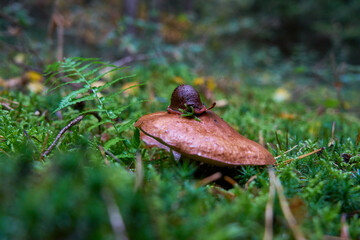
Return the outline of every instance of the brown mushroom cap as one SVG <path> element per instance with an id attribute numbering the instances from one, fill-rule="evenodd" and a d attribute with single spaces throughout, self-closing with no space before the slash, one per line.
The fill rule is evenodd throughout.
<path id="1" fill-rule="evenodd" d="M 170 114 L 166 112 L 162 112 L 154 113 L 142 116 L 135 124 L 144 134 L 141 138 L 150 144 L 168 150 L 167 147 L 190 158 L 214 165 L 221 166 L 252 165 L 267 165 L 276 163 L 274 157 L 261 145 L 248 139 L 241 135 L 216 114 L 211 111 L 207 111 L 199 116 L 200 122 L 190 118 L 184 118 L 177 114 Z M 151 139 L 156 140 L 164 146 L 159 145 Z"/>

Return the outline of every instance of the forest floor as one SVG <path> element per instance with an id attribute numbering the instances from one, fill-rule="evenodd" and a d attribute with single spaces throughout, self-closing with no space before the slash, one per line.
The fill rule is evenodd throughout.
<path id="1" fill-rule="evenodd" d="M 5 88 L 1 89 L 0 105 L 0 239 L 208 239 L 360 239 L 360 121 L 357 115 L 348 110 L 349 103 L 337 98 L 336 89 L 321 85 L 310 85 L 304 88 L 263 83 L 251 85 L 242 79 L 233 78 L 215 79 L 211 76 L 200 76 L 193 73 L 192 69 L 174 64 L 149 63 L 116 71 L 100 76 L 106 66 L 87 59 L 69 59 L 61 65 L 57 64 L 48 69 L 50 74 L 60 70 L 64 71 L 46 80 L 32 72 L 27 72 L 28 79 L 21 91 Z M 277 159 L 274 166 L 243 166 L 231 168 L 215 167 L 184 158 L 177 162 L 168 152 L 155 148 L 149 149 L 139 140 L 139 131 L 134 128 L 134 122 L 144 114 L 166 110 L 173 90 L 178 84 L 189 84 L 196 87 L 207 107 L 215 100 L 217 106 L 212 110 L 244 136 L 263 145 Z M 356 93 L 349 91 L 348 96 Z"/>

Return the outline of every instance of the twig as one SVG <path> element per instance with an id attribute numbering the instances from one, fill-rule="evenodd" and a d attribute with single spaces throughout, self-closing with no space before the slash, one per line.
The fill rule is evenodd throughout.
<path id="1" fill-rule="evenodd" d="M 227 200 L 231 201 L 235 199 L 236 195 L 234 193 L 227 191 L 222 188 L 215 186 L 211 188 L 210 189 L 211 193 L 215 195 L 221 195 L 227 199 Z"/>
<path id="2" fill-rule="evenodd" d="M 281 157 L 282 155 L 287 153 L 291 151 L 297 147 L 299 146 L 297 145 L 295 145 L 295 146 L 281 154 L 281 155 L 276 156 L 275 159 L 277 159 Z"/>
<path id="3" fill-rule="evenodd" d="M 11 108 L 9 103 L 6 103 L 0 102 L 0 105 L 6 108 L 6 109 L 12 111 L 10 110 L 14 110 L 15 109 Z"/>
<path id="4" fill-rule="evenodd" d="M 358 146 L 360 139 L 360 130 L 359 128 L 357 137 L 356 141 L 355 146 Z"/>
<path id="5" fill-rule="evenodd" d="M 288 148 L 289 144 L 289 131 L 287 127 L 286 132 L 286 148 Z"/>
<path id="6" fill-rule="evenodd" d="M 269 191 L 269 195 L 268 200 L 266 205 L 265 218 L 265 231 L 263 240 L 271 240 L 273 237 L 273 216 L 274 214 L 273 209 L 275 194 L 275 186 L 272 181 L 271 183 L 270 181 Z"/>
<path id="7" fill-rule="evenodd" d="M 228 176 L 224 176 L 224 180 L 228 182 L 229 183 L 234 187 L 239 184 L 232 178 Z"/>
<path id="8" fill-rule="evenodd" d="M 8 102 L 14 104 L 18 105 L 21 103 L 17 102 L 16 102 L 6 98 L 0 96 L 0 100 Z"/>
<path id="9" fill-rule="evenodd" d="M 341 240 L 349 240 L 351 239 L 350 236 L 348 224 L 346 222 L 346 215 L 344 212 L 341 217 Z"/>
<path id="10" fill-rule="evenodd" d="M 196 183 L 197 188 L 198 187 L 206 185 L 221 178 L 222 176 L 221 172 L 217 172 L 203 179 Z"/>
<path id="11" fill-rule="evenodd" d="M 56 145 L 57 143 L 65 132 L 70 128 L 82 120 L 86 115 L 86 114 L 79 116 L 73 120 L 66 126 L 60 131 L 53 142 L 43 154 L 42 153 L 41 159 L 42 159 L 46 156 L 50 154 L 53 149 Z"/>
<path id="12" fill-rule="evenodd" d="M 44 152 L 45 150 L 45 148 L 47 144 L 49 136 L 49 134 L 47 131 L 45 138 L 44 143 L 43 143 L 41 152 Z"/>
<path id="13" fill-rule="evenodd" d="M 332 127 L 331 138 L 330 142 L 328 144 L 329 147 L 334 146 L 335 142 L 335 121 L 333 121 Z"/>
<path id="14" fill-rule="evenodd" d="M 274 185 L 276 190 L 278 194 L 279 199 L 281 208 L 286 220 L 287 220 L 289 226 L 292 231 L 294 236 L 296 240 L 305 240 L 305 238 L 298 225 L 295 218 L 291 212 L 289 205 L 284 194 L 283 188 L 279 179 L 277 178 L 273 169 L 269 169 L 270 183 L 270 184 Z"/>
<path id="15" fill-rule="evenodd" d="M 278 136 L 277 131 L 275 131 L 275 136 L 280 150 L 282 150 L 281 144 L 279 139 Z"/>
<path id="16" fill-rule="evenodd" d="M 33 135 L 30 137 L 32 138 L 39 142 L 40 143 L 42 142 L 35 136 Z"/>
<path id="17" fill-rule="evenodd" d="M 111 190 L 104 189 L 102 192 L 102 196 L 106 205 L 107 211 L 108 213 L 111 226 L 115 235 L 115 239 L 118 240 L 126 240 L 130 239 L 128 238 L 124 222 L 119 208 L 117 205 L 113 195 L 110 191 Z"/>
<path id="18" fill-rule="evenodd" d="M 117 162 L 121 164 L 123 164 L 122 161 L 121 161 L 113 154 L 109 151 L 104 148 L 103 146 L 99 145 L 97 146 L 101 149 L 99 150 L 103 150 L 105 153 L 111 157 Z"/>
<path id="19" fill-rule="evenodd" d="M 106 165 L 109 165 L 109 161 L 106 156 L 104 149 L 104 148 L 99 145 L 98 146 L 100 150 L 100 152 L 104 159 Z"/>
<path id="20" fill-rule="evenodd" d="M 2 152 L 9 157 L 11 156 L 6 152 L 0 148 L 1 153 Z"/>
<path id="21" fill-rule="evenodd" d="M 331 67 L 333 72 L 334 80 L 334 85 L 336 92 L 338 100 L 339 101 L 341 110 L 344 110 L 344 100 L 341 94 L 342 84 L 340 77 L 341 77 L 341 72 L 340 68 L 336 66 L 336 62 L 335 55 L 332 53 L 330 56 L 331 63 Z"/>
<path id="22" fill-rule="evenodd" d="M 40 154 L 36 146 L 28 134 L 26 130 L 23 131 L 28 140 L 31 144 L 35 150 L 38 156 L 40 156 Z"/>
<path id="23" fill-rule="evenodd" d="M 300 157 L 290 159 L 286 161 L 275 164 L 275 166 L 277 166 L 281 164 L 287 164 L 291 162 L 296 159 L 301 159 L 309 156 L 319 152 L 325 149 L 324 147 L 322 148 L 320 148 L 313 151 L 309 153 L 299 156 Z"/>
<path id="24" fill-rule="evenodd" d="M 251 177 L 250 178 L 246 183 L 244 187 L 246 191 L 247 190 L 251 182 L 255 180 L 257 177 L 257 175 L 254 175 Z"/>

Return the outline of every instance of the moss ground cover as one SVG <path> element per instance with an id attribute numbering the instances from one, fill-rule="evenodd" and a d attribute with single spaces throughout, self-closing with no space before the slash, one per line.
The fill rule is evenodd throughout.
<path id="1" fill-rule="evenodd" d="M 87 66 L 84 59 L 74 59 L 72 65 L 64 73 L 71 78 L 75 70 L 79 70 L 77 77 L 72 78 L 74 84 L 83 84 L 75 89 L 72 84 L 60 85 L 62 76 L 49 79 L 47 87 L 61 86 L 48 93 L 36 94 L 7 91 L 2 92 L 1 103 L 10 103 L 0 109 L 0 239 L 204 239 L 261 239 L 273 229 L 273 239 L 290 239 L 304 236 L 308 239 L 321 239 L 327 236 L 339 237 L 348 235 L 354 239 L 360 238 L 360 169 L 359 136 L 360 122 L 358 117 L 331 105 L 320 109 L 308 103 L 322 102 L 324 86 L 319 86 L 306 92 L 306 102 L 294 96 L 278 101 L 279 88 L 268 85 L 248 85 L 236 80 L 213 81 L 203 81 L 188 68 L 181 68 L 181 76 L 176 74 L 177 66 L 156 65 L 119 70 L 106 79 L 98 78 L 101 68 L 94 67 L 97 63 L 92 60 Z M 215 168 L 185 159 L 175 162 L 169 153 L 156 149 L 147 149 L 139 140 L 139 133 L 133 128 L 133 122 L 143 114 L 166 109 L 172 91 L 180 82 L 194 84 L 200 91 L 203 99 L 207 104 L 214 100 L 220 102 L 214 110 L 243 135 L 266 146 L 277 159 L 277 165 L 270 167 L 247 166 L 231 169 Z M 86 112 L 86 117 L 63 134 L 52 151 L 43 157 L 44 152 L 55 139 L 58 133 L 72 120 Z M 283 188 L 271 193 L 271 186 L 276 183 L 269 178 L 269 171 L 274 173 Z M 216 172 L 221 172 L 223 177 L 205 184 L 202 180 Z M 291 224 L 283 207 L 284 201 L 296 222 Z M 303 158 L 301 157 L 318 149 L 322 150 Z M 138 85 L 126 90 L 133 83 Z M 95 81 L 103 84 L 94 86 Z M 283 193 L 285 200 L 278 197 Z M 265 217 L 268 211 L 272 217 Z M 301 235 L 297 235 L 294 226 Z"/>

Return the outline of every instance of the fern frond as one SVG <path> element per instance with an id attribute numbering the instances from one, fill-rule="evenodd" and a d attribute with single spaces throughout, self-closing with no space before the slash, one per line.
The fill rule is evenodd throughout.
<path id="1" fill-rule="evenodd" d="M 112 81 L 107 83 L 100 87 L 98 87 L 99 92 L 100 91 L 111 86 L 112 85 L 126 78 L 130 78 L 136 76 L 134 75 L 128 75 L 130 76 L 126 76 L 120 77 Z"/>
<path id="2" fill-rule="evenodd" d="M 136 120 L 135 119 L 131 119 L 126 122 L 119 123 L 114 125 L 117 126 L 117 129 L 119 133 L 120 133 L 126 130 L 134 124 Z"/>
<path id="3" fill-rule="evenodd" d="M 123 138 L 117 137 L 115 138 L 114 138 L 105 143 L 104 148 L 107 149 L 108 149 L 112 146 L 116 144 L 121 141 L 126 140 Z"/>
<path id="4" fill-rule="evenodd" d="M 73 100 L 72 100 L 70 96 L 68 96 L 62 99 L 58 107 L 53 112 L 53 113 L 58 111 L 69 106 L 74 105 L 77 103 L 84 101 L 87 101 L 94 100 L 94 97 L 90 95 L 89 95 Z"/>
<path id="5" fill-rule="evenodd" d="M 106 123 L 111 123 L 113 122 L 109 119 L 107 119 L 102 121 L 101 121 L 93 125 L 88 128 L 88 131 L 91 131 L 93 129 Z"/>
<path id="6" fill-rule="evenodd" d="M 116 109 L 108 109 L 105 104 L 111 100 L 116 96 L 129 89 L 142 85 L 143 84 L 138 84 L 119 91 L 109 96 L 100 97 L 99 92 L 114 85 L 115 84 L 126 78 L 135 76 L 125 76 L 117 78 L 99 87 L 93 87 L 94 83 L 101 80 L 105 75 L 123 68 L 118 67 L 99 60 L 96 58 L 87 58 L 76 57 L 72 58 L 67 58 L 51 65 L 46 69 L 45 73 L 52 82 L 48 92 L 50 92 L 75 83 L 78 88 L 80 84 L 80 89 L 72 91 L 61 99 L 58 107 L 53 111 L 55 112 L 83 101 L 90 101 L 95 103 L 98 106 L 89 110 L 83 111 L 77 115 L 88 114 L 94 112 L 100 113 L 102 119 L 99 123 L 94 124 L 87 129 L 89 131 L 97 127 L 107 123 L 111 123 L 118 135 L 132 126 L 135 120 L 131 119 L 124 122 L 115 124 L 113 120 L 119 116 L 121 112 L 128 108 L 131 104 L 124 106 L 117 107 Z M 126 140 L 119 136 L 106 145 L 108 146 L 115 144 L 121 140 L 125 147 L 127 148 Z"/>
<path id="7" fill-rule="evenodd" d="M 101 80 L 101 78 L 102 78 L 106 75 L 110 73 L 118 70 L 125 69 L 124 67 L 116 67 L 112 68 L 112 69 L 105 72 L 99 75 L 91 80 L 90 81 L 91 83 L 95 82 L 99 80 Z"/>
<path id="8" fill-rule="evenodd" d="M 140 86 L 145 85 L 143 84 L 135 84 L 137 85 L 133 85 L 127 88 L 121 90 L 107 97 L 103 100 L 104 103 L 109 102 L 111 100 L 112 100 L 118 95 L 129 89 Z"/>
<path id="9" fill-rule="evenodd" d="M 80 83 L 85 81 L 81 78 L 79 79 L 78 79 L 66 82 L 58 85 L 54 87 L 50 86 L 48 92 L 51 92 L 61 87 L 71 84 Z M 74 73 L 70 74 L 63 76 L 63 78 L 74 76 L 76 76 L 79 74 L 77 73 Z M 51 84 L 53 85 L 56 83 Z"/>

